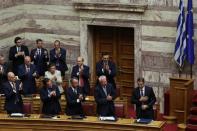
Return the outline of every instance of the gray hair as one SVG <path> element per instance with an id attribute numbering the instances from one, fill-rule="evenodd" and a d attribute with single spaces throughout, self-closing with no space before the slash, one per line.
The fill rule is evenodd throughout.
<path id="1" fill-rule="evenodd" d="M 106 76 L 102 75 L 103 76 L 99 76 L 98 80 L 99 80 L 100 83 L 103 79 L 106 79 Z"/>

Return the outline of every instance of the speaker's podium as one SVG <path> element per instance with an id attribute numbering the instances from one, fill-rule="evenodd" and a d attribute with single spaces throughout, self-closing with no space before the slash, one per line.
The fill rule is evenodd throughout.
<path id="1" fill-rule="evenodd" d="M 193 90 L 194 84 L 194 80 L 190 79 L 176 78 L 170 78 L 170 116 L 175 116 L 177 118 L 177 122 L 180 123 L 186 123 L 187 118 L 189 114 L 189 110 L 190 110 L 192 104 Z"/>

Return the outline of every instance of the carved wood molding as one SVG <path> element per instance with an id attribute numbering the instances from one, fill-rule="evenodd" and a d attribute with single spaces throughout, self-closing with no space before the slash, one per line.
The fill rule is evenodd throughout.
<path id="1" fill-rule="evenodd" d="M 113 11 L 126 12 L 143 13 L 144 13 L 148 5 L 146 1 L 145 1 L 141 3 L 137 2 L 139 3 L 134 2 L 132 4 L 131 2 L 129 3 L 125 3 L 111 2 L 112 3 L 106 2 L 91 2 L 93 1 L 89 2 L 88 0 L 87 1 L 83 0 L 73 0 L 74 6 L 75 9 L 80 10 L 90 10 L 107 11 Z"/>

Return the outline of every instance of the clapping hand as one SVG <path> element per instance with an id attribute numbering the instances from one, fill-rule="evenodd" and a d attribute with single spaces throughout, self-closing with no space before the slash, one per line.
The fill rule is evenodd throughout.
<path id="1" fill-rule="evenodd" d="M 112 96 L 108 95 L 107 98 L 108 101 L 111 101 L 112 100 Z"/>
<path id="2" fill-rule="evenodd" d="M 148 105 L 142 105 L 142 110 L 146 110 L 148 107 Z"/>
<path id="3" fill-rule="evenodd" d="M 56 96 L 56 92 L 54 91 L 53 90 L 50 94 L 50 96 Z"/>
<path id="4" fill-rule="evenodd" d="M 145 102 L 149 99 L 148 98 L 147 96 L 142 96 L 139 100 L 139 101 L 144 102 Z"/>
<path id="5" fill-rule="evenodd" d="M 83 100 L 83 95 L 81 93 L 79 96 L 80 101 L 81 100 Z"/>

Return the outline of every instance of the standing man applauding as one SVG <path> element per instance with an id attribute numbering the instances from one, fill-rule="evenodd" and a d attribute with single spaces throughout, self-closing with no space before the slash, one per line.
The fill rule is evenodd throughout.
<path id="1" fill-rule="evenodd" d="M 113 86 L 107 82 L 107 80 L 106 76 L 100 76 L 99 79 L 99 83 L 96 88 L 95 91 L 94 95 L 96 103 L 97 103 L 97 112 L 99 116 L 115 116 L 115 112 L 114 101 L 116 97 L 115 90 Z"/>
<path id="2" fill-rule="evenodd" d="M 47 49 L 43 48 L 43 41 L 40 39 L 38 39 L 37 38 L 36 43 L 37 48 L 33 49 L 31 52 L 31 59 L 32 61 L 36 67 L 37 72 L 39 76 L 44 76 L 45 72 L 46 70 L 47 72 L 47 66 L 49 61 L 49 57 Z"/>
<path id="3" fill-rule="evenodd" d="M 27 47 L 28 46 L 23 45 L 22 42 L 22 38 L 20 37 L 16 37 L 14 41 L 16 45 L 11 47 L 9 51 L 9 60 L 12 61 L 12 68 L 15 75 L 19 75 L 17 74 L 18 72 L 18 66 L 22 64 L 24 64 L 24 58 L 25 56 L 29 56 L 29 51 Z"/>
<path id="4" fill-rule="evenodd" d="M 82 93 L 81 89 L 78 85 L 78 83 L 79 83 L 77 78 L 71 78 L 71 87 L 67 88 L 66 93 L 66 98 L 67 102 L 66 109 L 66 114 L 69 115 L 82 115 L 82 116 L 84 115 L 81 102 L 84 100 L 84 97 Z"/>
<path id="5" fill-rule="evenodd" d="M 20 81 L 16 80 L 16 77 L 14 73 L 13 72 L 9 72 L 7 76 L 8 76 L 8 81 L 3 84 L 3 86 L 5 97 L 5 110 L 6 110 L 8 114 L 15 113 L 22 113 L 23 103 L 21 95 L 22 91 L 22 83 Z"/>
<path id="6" fill-rule="evenodd" d="M 76 77 L 78 78 L 79 82 L 79 87 L 83 88 L 82 89 L 82 91 L 84 95 L 88 95 L 90 89 L 89 78 L 89 68 L 88 66 L 83 64 L 84 60 L 84 58 L 80 57 L 78 57 L 77 60 L 77 65 L 73 66 L 71 76 L 71 78 Z"/>

